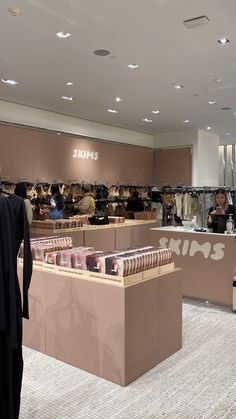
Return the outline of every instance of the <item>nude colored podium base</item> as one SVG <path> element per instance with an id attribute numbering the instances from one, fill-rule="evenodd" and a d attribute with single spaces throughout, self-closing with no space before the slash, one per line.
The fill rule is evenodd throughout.
<path id="1" fill-rule="evenodd" d="M 44 272 L 39 268 L 35 268 L 30 289 L 30 320 L 24 320 L 24 345 L 123 386 L 127 385 L 180 349 L 182 345 L 182 299 L 181 270 L 176 270 L 138 283 L 123 287 L 118 287 L 110 283 L 106 284 L 93 280 L 67 277 L 53 273 Z M 22 268 L 18 267 L 21 275 Z"/>

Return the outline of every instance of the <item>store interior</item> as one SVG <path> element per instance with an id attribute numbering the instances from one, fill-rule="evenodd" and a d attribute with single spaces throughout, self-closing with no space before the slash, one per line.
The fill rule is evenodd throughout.
<path id="1" fill-rule="evenodd" d="M 236 269 L 236 213 L 235 30 L 236 3 L 231 0 L 226 5 L 215 0 L 174 2 L 170 0 L 115 2 L 106 0 L 94 1 L 38 1 L 19 0 L 13 4 L 7 0 L 2 0 L 0 7 L 0 26 L 4 39 L 0 54 L 0 204 L 0 393 L 1 419 L 98 419 L 235 419 L 236 359 L 235 355 Z"/>

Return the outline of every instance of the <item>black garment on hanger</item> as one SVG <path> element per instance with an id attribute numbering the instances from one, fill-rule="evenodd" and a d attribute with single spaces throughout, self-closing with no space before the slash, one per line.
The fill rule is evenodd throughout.
<path id="1" fill-rule="evenodd" d="M 21 386 L 23 369 L 22 346 L 22 316 L 28 319 L 28 290 L 30 283 L 32 268 L 32 261 L 30 247 L 29 228 L 23 199 L 12 194 L 9 198 L 0 196 L 0 413 L 1 419 L 17 419 L 19 415 Z M 20 289 L 17 274 L 17 256 L 22 240 L 24 241 L 23 291 L 23 306 L 22 308 Z"/>

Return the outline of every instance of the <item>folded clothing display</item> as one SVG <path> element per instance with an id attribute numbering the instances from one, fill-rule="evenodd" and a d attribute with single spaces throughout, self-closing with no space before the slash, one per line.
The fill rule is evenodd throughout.
<path id="1" fill-rule="evenodd" d="M 31 228 L 44 229 L 53 230 L 60 229 L 75 228 L 82 227 L 84 224 L 82 219 L 59 219 L 57 220 L 33 220 L 31 226 Z"/>
<path id="2" fill-rule="evenodd" d="M 137 220 L 155 220 L 156 218 L 156 213 L 151 211 L 144 211 L 142 212 L 135 212 L 134 215 L 134 219 Z"/>
<path id="3" fill-rule="evenodd" d="M 121 223 L 125 223 L 125 217 L 119 216 L 108 216 L 109 223 L 114 224 Z"/>

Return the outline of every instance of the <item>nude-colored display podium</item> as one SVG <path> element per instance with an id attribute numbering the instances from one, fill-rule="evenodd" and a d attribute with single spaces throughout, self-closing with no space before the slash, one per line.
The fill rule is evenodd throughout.
<path id="1" fill-rule="evenodd" d="M 71 229 L 58 229 L 54 230 L 33 228 L 30 229 L 31 237 L 50 236 L 60 236 L 58 237 L 72 236 L 73 246 L 90 246 L 95 248 L 95 250 L 100 250 L 104 251 L 121 249 L 136 246 L 145 246 L 150 244 L 150 228 L 156 226 L 157 224 L 156 220 L 126 220 L 125 223 L 112 224 L 96 226 L 87 226 Z"/>
<path id="2" fill-rule="evenodd" d="M 181 266 L 182 270 L 183 291 L 183 295 L 189 297 L 203 299 L 211 302 L 229 306 L 232 306 L 233 290 L 232 284 L 234 275 L 236 275 L 236 234 L 228 235 L 206 232 L 198 232 L 186 231 L 180 227 L 164 227 L 151 229 L 150 244 L 158 246 L 167 247 L 171 248 L 173 252 L 173 259 L 177 266 Z"/>
<path id="3" fill-rule="evenodd" d="M 58 359 L 118 384 L 125 386 L 180 349 L 182 345 L 182 299 L 181 270 L 177 269 L 171 272 L 127 286 L 121 286 L 111 281 L 102 281 L 66 276 L 56 273 L 46 272 L 35 266 L 30 289 L 30 320 L 24 320 L 24 334 L 23 341 L 25 345 Z M 19 267 L 20 276 L 23 268 Z"/>

